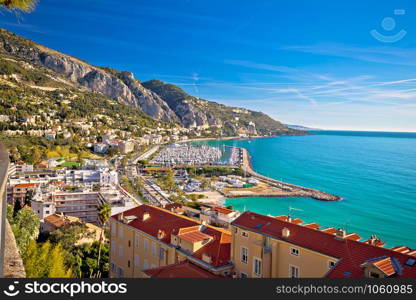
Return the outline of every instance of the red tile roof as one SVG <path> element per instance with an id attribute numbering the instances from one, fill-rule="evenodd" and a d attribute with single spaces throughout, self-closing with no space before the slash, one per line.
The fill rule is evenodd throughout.
<path id="1" fill-rule="evenodd" d="M 221 277 L 213 274 L 187 261 L 183 261 L 178 263 L 169 265 L 162 267 L 152 269 L 144 270 L 144 273 L 153 278 L 221 278 Z"/>
<path id="2" fill-rule="evenodd" d="M 316 223 L 307 223 L 309 224 L 305 224 L 304 227 L 306 227 L 318 230 L 320 227 L 320 225 Z"/>
<path id="3" fill-rule="evenodd" d="M 130 226 L 136 228 L 154 237 L 157 237 L 158 231 L 161 230 L 166 233 L 162 240 L 163 242 L 170 243 L 171 239 L 171 234 L 178 234 L 180 228 L 193 226 L 200 225 L 199 223 L 192 219 L 172 213 L 172 212 L 154 206 L 146 205 L 142 205 L 137 207 L 136 207 L 119 214 L 114 215 L 111 217 L 118 220 L 118 216 L 122 214 L 125 217 L 130 216 L 134 216 L 138 217 L 127 224 Z M 143 222 L 143 216 L 146 212 L 150 216 Z"/>
<path id="4" fill-rule="evenodd" d="M 393 277 L 416 278 L 416 267 L 412 267 L 405 265 L 406 261 L 412 256 L 406 254 L 345 238 L 343 239 L 335 236 L 336 230 L 335 228 L 325 232 L 287 222 L 271 217 L 251 212 L 246 212 L 232 222 L 232 225 L 239 226 L 243 228 L 271 236 L 277 239 L 284 240 L 293 244 L 336 258 L 340 259 L 336 265 L 326 276 L 332 278 L 359 277 L 363 277 L 364 273 L 361 265 L 369 260 L 383 256 L 390 257 L 399 270 Z M 282 228 L 288 228 L 291 234 L 286 238 L 282 236 Z"/>
<path id="5" fill-rule="evenodd" d="M 44 218 L 44 222 L 52 225 L 57 228 L 60 228 L 68 225 L 73 222 L 81 222 L 79 218 L 71 216 L 65 216 L 57 214 L 53 214 Z"/>
<path id="6" fill-rule="evenodd" d="M 344 237 L 347 239 L 353 240 L 357 241 L 361 239 L 361 236 L 355 233 L 350 233 L 352 234 L 348 234 Z"/>
<path id="7" fill-rule="evenodd" d="M 373 265 L 374 266 L 385 274 L 385 275 L 390 276 L 396 273 L 396 271 L 393 265 L 392 261 L 390 257 L 385 257 L 373 261 L 364 263 L 363 266 L 369 265 Z"/>
<path id="8" fill-rule="evenodd" d="M 194 230 L 189 232 L 181 234 L 178 236 L 184 239 L 193 243 L 205 240 L 211 238 L 211 236 L 203 233 L 198 230 Z"/>
<path id="9" fill-rule="evenodd" d="M 165 233 L 161 240 L 166 243 L 170 243 L 172 234 L 177 235 L 200 228 L 201 224 L 193 219 L 180 215 L 158 207 L 145 204 L 112 216 L 116 221 L 121 214 L 125 217 L 130 216 L 136 216 L 136 218 L 127 224 L 156 238 L 158 237 L 158 232 L 164 231 Z M 229 264 L 231 251 L 231 234 L 226 230 L 207 225 L 204 225 L 200 231 L 213 239 L 196 252 L 191 255 L 196 258 L 202 259 L 203 254 L 207 255 L 211 257 L 211 265 L 217 267 Z M 143 214 L 149 213 L 149 217 L 143 222 Z M 193 229 L 187 227 L 193 227 Z"/>
<path id="10" fill-rule="evenodd" d="M 218 212 L 223 214 L 227 214 L 226 215 L 231 213 L 235 211 L 233 210 L 221 207 L 214 207 L 213 209 Z"/>
<path id="11" fill-rule="evenodd" d="M 34 187 L 37 185 L 34 183 L 24 183 L 22 184 L 16 184 L 15 187 L 19 188 Z"/>

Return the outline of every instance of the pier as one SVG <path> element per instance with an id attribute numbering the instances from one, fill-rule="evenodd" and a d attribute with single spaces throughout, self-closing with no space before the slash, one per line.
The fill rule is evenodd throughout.
<path id="1" fill-rule="evenodd" d="M 244 172 L 269 185 L 277 188 L 283 190 L 278 192 L 258 192 L 249 195 L 243 192 L 239 193 L 234 193 L 231 195 L 224 195 L 227 197 L 283 197 L 308 197 L 319 200 L 324 201 L 339 201 L 343 199 L 339 196 L 321 191 L 316 189 L 310 188 L 288 183 L 270 178 L 260 174 L 254 171 L 252 167 L 249 152 L 244 148 L 239 148 L 241 157 L 241 167 Z"/>

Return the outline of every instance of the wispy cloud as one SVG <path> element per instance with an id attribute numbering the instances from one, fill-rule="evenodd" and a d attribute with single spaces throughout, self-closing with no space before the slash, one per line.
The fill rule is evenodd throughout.
<path id="1" fill-rule="evenodd" d="M 323 43 L 324 44 L 310 45 L 298 45 L 281 47 L 282 50 L 289 50 L 315 54 L 339 57 L 347 58 L 369 62 L 398 65 L 416 66 L 416 48 L 406 48 L 384 47 L 364 47 L 350 46 L 341 44 Z"/>
<path id="2" fill-rule="evenodd" d="M 241 60 L 224 60 L 224 63 L 231 65 L 235 65 L 259 70 L 263 70 L 279 72 L 284 73 L 294 73 L 298 71 L 294 68 L 291 68 L 286 66 L 282 66 L 269 64 L 259 63 L 249 61 Z"/>

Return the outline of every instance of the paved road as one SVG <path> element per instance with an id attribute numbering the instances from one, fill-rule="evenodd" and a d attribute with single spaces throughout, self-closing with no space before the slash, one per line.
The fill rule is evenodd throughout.
<path id="1" fill-rule="evenodd" d="M 138 164 L 136 163 L 140 160 L 145 160 L 147 159 L 153 154 L 160 148 L 160 145 L 154 145 L 153 147 L 141 154 L 137 157 L 133 159 L 132 160 L 132 164 Z"/>

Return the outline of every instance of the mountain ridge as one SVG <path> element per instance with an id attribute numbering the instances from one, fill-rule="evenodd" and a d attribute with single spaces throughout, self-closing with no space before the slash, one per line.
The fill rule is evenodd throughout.
<path id="1" fill-rule="evenodd" d="M 134 78 L 132 72 L 116 70 L 108 67 L 94 66 L 83 60 L 46 47 L 23 37 L 17 35 L 0 27 L 0 51 L 16 58 L 45 67 L 60 75 L 67 81 L 93 92 L 101 93 L 112 99 L 116 100 L 137 108 L 156 119 L 179 124 L 187 128 L 202 128 L 213 134 L 220 135 L 233 135 L 237 134 L 260 135 L 302 134 L 296 130 L 291 129 L 263 113 L 237 107 L 230 107 L 211 101 L 198 98 L 188 94 L 179 87 L 156 79 L 142 82 Z"/>

